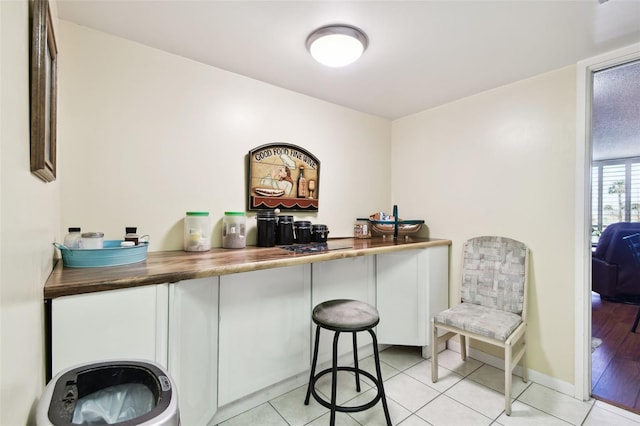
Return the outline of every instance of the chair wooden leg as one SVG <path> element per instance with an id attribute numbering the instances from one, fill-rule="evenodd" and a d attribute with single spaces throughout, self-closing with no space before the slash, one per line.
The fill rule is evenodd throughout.
<path id="1" fill-rule="evenodd" d="M 505 411 L 506 415 L 511 416 L 511 398 L 512 376 L 512 348 L 510 344 L 505 347 Z"/>
<path id="2" fill-rule="evenodd" d="M 461 357 L 463 361 L 466 361 L 467 357 L 466 337 L 466 336 L 463 335 L 461 334 L 459 335 L 461 350 Z"/>
<path id="3" fill-rule="evenodd" d="M 435 383 L 438 381 L 438 348 L 439 344 L 438 337 L 437 327 L 433 318 L 431 322 L 432 324 L 432 337 L 431 341 L 432 345 L 431 363 L 432 375 L 432 382 Z"/>
<path id="4" fill-rule="evenodd" d="M 525 348 L 521 358 L 522 366 L 522 378 L 523 382 L 528 382 L 528 374 L 526 358 L 527 357 L 526 348 L 527 342 L 526 340 L 527 336 L 525 331 L 522 338 L 523 342 L 522 343 L 524 348 Z"/>

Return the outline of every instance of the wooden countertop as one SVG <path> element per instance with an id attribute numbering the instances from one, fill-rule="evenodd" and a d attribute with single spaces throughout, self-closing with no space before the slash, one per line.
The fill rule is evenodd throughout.
<path id="1" fill-rule="evenodd" d="M 451 245 L 451 240 L 416 238 L 378 238 L 367 239 L 342 238 L 328 240 L 328 250 L 320 252 L 306 253 L 298 253 L 278 247 L 268 248 L 249 246 L 244 249 L 229 249 L 215 248 L 207 252 L 161 251 L 148 253 L 146 261 L 129 265 L 98 268 L 73 268 L 63 267 L 62 261 L 58 261 L 44 287 L 44 298 L 48 299 L 64 296 L 154 284 L 169 283 L 198 278 L 325 261 L 359 256 L 446 245 Z"/>

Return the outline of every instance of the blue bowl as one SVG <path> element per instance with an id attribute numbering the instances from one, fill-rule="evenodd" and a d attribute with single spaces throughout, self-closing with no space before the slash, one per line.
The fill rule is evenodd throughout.
<path id="1" fill-rule="evenodd" d="M 105 240 L 104 245 L 102 249 L 70 249 L 59 243 L 53 243 L 61 252 L 64 266 L 74 268 L 90 268 L 114 266 L 118 266 L 136 263 L 146 260 L 147 255 L 148 243 L 141 243 L 138 245 L 130 247 L 120 247 L 121 240 Z"/>

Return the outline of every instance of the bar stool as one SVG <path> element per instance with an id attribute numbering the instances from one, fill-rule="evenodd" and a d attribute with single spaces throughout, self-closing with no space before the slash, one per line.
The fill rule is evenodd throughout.
<path id="1" fill-rule="evenodd" d="M 316 330 L 314 354 L 308 387 L 304 404 L 308 405 L 311 394 L 317 402 L 331 410 L 330 419 L 331 426 L 335 424 L 336 411 L 345 412 L 357 412 L 366 410 L 374 406 L 378 401 L 382 401 L 387 425 L 391 426 L 391 422 L 384 390 L 376 336 L 372 329 L 379 323 L 379 315 L 377 309 L 366 303 L 354 300 L 339 299 L 341 300 L 330 300 L 319 304 L 313 309 L 312 318 L 317 325 Z M 360 374 L 364 375 L 374 383 L 378 391 L 376 396 L 368 403 L 357 406 L 343 406 L 337 405 L 337 371 L 350 371 L 355 373 L 356 390 L 360 393 Z M 373 350 L 377 377 L 359 368 L 357 350 L 357 332 L 368 331 L 373 341 Z M 315 374 L 321 328 L 334 331 L 332 367 Z M 352 333 L 353 343 L 354 366 L 337 366 L 339 334 L 343 332 Z M 328 373 L 332 375 L 331 402 L 329 402 L 319 396 L 315 389 L 315 384 L 319 378 Z"/>

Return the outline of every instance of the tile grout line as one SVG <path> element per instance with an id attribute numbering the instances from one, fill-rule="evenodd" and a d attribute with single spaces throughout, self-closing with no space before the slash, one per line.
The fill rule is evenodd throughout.
<path id="1" fill-rule="evenodd" d="M 383 381 L 386 389 L 390 380 L 397 378 L 401 381 L 407 379 L 413 380 L 421 385 L 434 391 L 436 396 L 432 398 L 427 402 L 422 404 L 422 399 L 411 401 L 410 405 L 414 405 L 413 402 L 421 404 L 419 407 L 413 410 L 386 394 L 387 399 L 395 405 L 406 417 L 398 418 L 394 425 L 402 424 L 415 415 L 417 421 L 423 421 L 427 424 L 430 424 L 427 420 L 419 415 L 418 412 L 439 401 L 443 402 L 442 398 L 445 397 L 474 413 L 488 420 L 488 424 L 498 426 L 500 417 L 504 415 L 504 409 L 493 419 L 459 400 L 445 393 L 464 381 L 475 386 L 480 386 L 496 393 L 504 395 L 504 394 L 490 386 L 496 385 L 495 377 L 489 376 L 484 372 L 477 374 L 474 379 L 471 376 L 480 369 L 487 364 L 478 361 L 479 365 L 465 374 L 461 374 L 455 370 L 451 370 L 446 367 L 440 367 L 454 374 L 455 383 L 451 385 L 437 389 L 432 387 L 428 382 L 429 374 L 424 375 L 426 365 L 413 370 L 415 375 L 427 379 L 427 383 L 408 373 L 409 370 L 423 362 L 429 362 L 429 360 L 421 360 L 413 363 L 415 356 L 411 355 L 403 360 L 401 352 L 396 354 L 391 354 L 395 357 L 393 360 L 400 364 L 404 364 L 403 361 L 409 361 L 411 364 L 400 369 L 381 359 L 381 365 L 384 365 L 389 375 Z M 582 418 L 569 420 L 560 417 L 547 410 L 554 407 L 546 403 L 546 399 L 553 400 L 549 402 L 566 402 L 563 394 L 529 379 L 523 388 L 514 396 L 512 396 L 512 401 L 520 403 L 534 411 L 532 414 L 535 416 L 535 410 L 564 424 L 578 426 L 584 426 L 592 415 L 606 415 L 620 417 L 640 425 L 635 419 L 629 418 L 613 411 L 607 410 L 607 406 L 601 407 L 599 411 L 594 410 L 597 400 L 585 401 L 579 401 L 582 403 L 587 403 L 586 412 Z M 273 403 L 274 398 L 268 402 L 270 407 L 277 413 L 278 417 L 288 426 L 299 425 L 309 425 L 318 421 L 319 418 L 326 416 L 329 410 L 325 411 L 318 416 L 302 423 L 294 417 L 289 420 L 283 414 L 278 411 Z M 376 387 L 369 387 L 345 400 L 343 405 L 347 405 L 351 401 L 370 391 L 374 391 Z M 554 392 L 546 398 L 546 391 L 539 396 L 544 398 L 540 399 L 535 395 L 539 392 L 537 386 Z M 354 425 L 363 426 L 361 422 L 351 415 L 353 413 L 344 413 Z M 532 401 L 542 407 L 537 407 L 521 399 L 526 396 L 528 392 L 531 392 Z M 490 379 L 483 382 L 478 380 L 484 377 Z M 363 384 L 369 386 L 371 385 L 365 380 Z M 563 409 L 558 412 L 562 415 L 565 410 Z M 405 394 L 399 393 L 395 396 L 402 396 Z M 553 398 L 556 394 L 562 398 Z M 375 416 L 376 422 L 380 420 Z M 326 397 L 320 390 L 320 394 Z M 370 371 L 366 367 L 365 371 Z M 404 374 L 400 378 L 399 374 Z M 535 383 L 536 387 L 532 388 Z M 572 407 L 571 403 L 568 407 Z"/>

